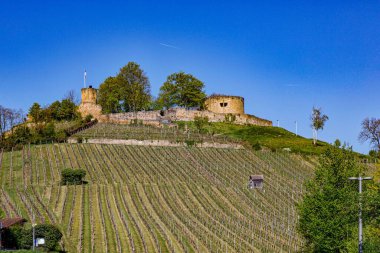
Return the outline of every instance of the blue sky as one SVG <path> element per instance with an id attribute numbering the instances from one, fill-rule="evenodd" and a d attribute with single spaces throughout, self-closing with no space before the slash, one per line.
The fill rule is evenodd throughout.
<path id="1" fill-rule="evenodd" d="M 332 142 L 337 138 L 353 145 L 354 150 L 367 153 L 370 145 L 358 143 L 357 139 L 364 117 L 380 117 L 380 29 L 380 1 L 154 1 L 41 1 L 2 1 L 0 3 L 0 104 L 6 107 L 28 109 L 34 101 L 45 105 L 62 98 L 67 91 L 73 89 L 78 92 L 83 86 L 83 70 L 87 69 L 89 83 L 96 87 L 108 76 L 113 75 L 130 60 L 139 63 L 149 77 L 153 95 L 157 95 L 159 88 L 169 74 L 182 70 L 194 75 L 205 83 L 207 94 L 218 93 L 245 96 L 246 112 L 268 119 L 291 131 L 295 131 L 294 121 L 298 121 L 298 133 L 311 138 L 310 115 L 312 106 L 320 107 L 330 118 L 320 135 L 321 139 Z"/>

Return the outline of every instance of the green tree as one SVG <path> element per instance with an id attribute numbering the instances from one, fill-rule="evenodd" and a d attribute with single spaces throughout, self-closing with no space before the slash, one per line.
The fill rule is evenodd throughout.
<path id="1" fill-rule="evenodd" d="M 122 110 L 120 103 L 121 99 L 122 101 L 121 94 L 121 89 L 117 78 L 115 77 L 108 77 L 99 87 L 99 93 L 98 102 L 102 107 L 102 112 L 106 114 L 109 113 L 114 113 L 121 112 Z"/>
<path id="2" fill-rule="evenodd" d="M 61 103 L 60 101 L 56 101 L 54 102 L 47 108 L 50 112 L 51 118 L 57 120 L 59 120 L 59 111 L 61 107 Z"/>
<path id="3" fill-rule="evenodd" d="M 137 63 L 133 62 L 129 62 L 127 65 L 120 69 L 120 71 L 117 77 L 121 90 L 121 97 L 123 101 L 123 107 L 126 112 L 135 112 L 143 109 L 147 109 L 149 105 L 151 100 L 150 89 L 150 84 L 148 78 L 144 72 Z"/>
<path id="4" fill-rule="evenodd" d="M 10 137 L 10 141 L 14 143 L 12 144 L 22 144 L 26 143 L 31 140 L 32 134 L 29 127 L 27 126 L 22 125 L 22 126 L 17 127 L 14 132 Z"/>
<path id="5" fill-rule="evenodd" d="M 37 103 L 36 102 L 30 107 L 29 112 L 29 116 L 32 117 L 33 122 L 37 123 L 41 121 L 43 116 L 43 114 L 41 106 Z"/>
<path id="6" fill-rule="evenodd" d="M 323 114 L 321 108 L 319 108 L 313 107 L 312 112 L 311 119 L 312 123 L 311 126 L 313 130 L 313 144 L 316 145 L 317 145 L 318 136 L 318 132 L 319 130 L 323 130 L 325 122 L 329 119 L 327 115 Z"/>
<path id="7" fill-rule="evenodd" d="M 120 71 L 116 77 L 109 77 L 100 85 L 99 92 L 99 103 L 102 107 L 104 113 L 109 113 L 125 111 L 126 112 L 134 112 L 145 109 L 148 109 L 151 103 L 150 84 L 147 76 L 137 63 L 133 62 L 130 62 L 119 70 Z"/>
<path id="8" fill-rule="evenodd" d="M 159 103 L 164 107 L 168 108 L 174 105 L 182 106 L 187 107 L 196 107 L 202 105 L 206 96 L 204 90 L 204 83 L 196 78 L 190 74 L 187 74 L 183 72 L 178 72 L 168 76 L 166 82 L 162 85 L 160 89 L 160 93 L 158 99 Z"/>
<path id="9" fill-rule="evenodd" d="M 49 140 L 53 140 L 55 136 L 55 126 L 53 122 L 48 122 L 50 123 L 47 123 L 44 127 L 42 131 L 43 137 L 45 137 L 45 139 Z"/>
<path id="10" fill-rule="evenodd" d="M 357 226 L 357 210 L 358 197 L 357 182 L 353 182 L 347 178 L 354 176 L 358 176 L 362 170 L 355 160 L 354 154 L 350 148 L 330 147 L 321 157 L 313 179 L 307 182 L 306 187 L 306 193 L 302 201 L 298 206 L 299 214 L 299 230 L 306 240 L 306 251 L 311 252 L 346 252 L 348 246 L 348 242 L 353 238 L 354 232 Z"/>
<path id="11" fill-rule="evenodd" d="M 63 99 L 59 108 L 58 113 L 58 119 L 61 120 L 72 120 L 76 118 L 77 118 L 76 106 L 74 102 L 73 102 L 69 99 Z"/>

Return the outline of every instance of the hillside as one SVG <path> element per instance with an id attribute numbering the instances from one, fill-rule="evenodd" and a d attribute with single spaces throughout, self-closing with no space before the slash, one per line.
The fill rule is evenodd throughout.
<path id="1" fill-rule="evenodd" d="M 257 146 L 271 150 L 276 150 L 281 151 L 285 149 L 289 150 L 294 153 L 306 155 L 317 155 L 325 151 L 329 144 L 319 140 L 317 146 L 312 145 L 312 139 L 308 139 L 301 136 L 297 136 L 293 133 L 278 127 L 247 125 L 240 125 L 224 123 L 209 123 L 204 125 L 200 131 L 194 124 L 194 122 L 176 122 L 179 128 L 160 128 L 149 126 L 102 123 L 99 123 L 93 127 L 80 132 L 74 135 L 74 137 L 81 137 L 85 139 L 95 139 L 99 138 L 114 139 L 130 139 L 143 140 L 147 139 L 158 140 L 169 140 L 173 142 L 185 142 L 190 140 L 199 143 L 206 142 L 229 143 L 239 143 L 248 147 Z"/>
<path id="2" fill-rule="evenodd" d="M 20 151 L 0 153 L 1 208 L 10 216 L 21 215 L 30 220 L 34 212 L 38 223 L 45 222 L 57 224 L 64 234 L 65 249 L 72 252 L 294 252 L 302 246 L 302 240 L 296 231 L 297 218 L 295 204 L 302 196 L 302 183 L 312 175 L 312 166 L 296 155 L 284 153 L 258 152 L 241 149 L 230 149 L 171 147 L 161 147 L 87 144 L 51 144 L 47 145 L 26 146 Z M 87 172 L 87 183 L 80 186 L 59 186 L 60 172 L 64 168 L 84 168 Z M 254 174 L 264 174 L 264 191 L 247 189 L 248 178 Z"/>

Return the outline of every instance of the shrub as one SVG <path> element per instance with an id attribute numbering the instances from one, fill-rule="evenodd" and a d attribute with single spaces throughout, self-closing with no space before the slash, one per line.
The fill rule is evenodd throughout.
<path id="1" fill-rule="evenodd" d="M 91 114 L 87 114 L 89 115 L 86 115 L 85 119 L 84 117 L 84 122 L 87 123 L 91 121 L 93 117 Z"/>
<path id="2" fill-rule="evenodd" d="M 28 230 L 24 229 L 21 225 L 16 225 L 9 228 L 7 228 L 3 229 L 2 234 L 3 242 L 3 247 L 7 248 L 26 249 L 31 248 L 32 246 L 32 238 L 31 233 L 29 238 L 29 235 Z"/>
<path id="3" fill-rule="evenodd" d="M 185 140 L 185 144 L 189 147 L 195 146 L 196 142 L 195 140 Z"/>
<path id="4" fill-rule="evenodd" d="M 227 123 L 232 123 L 236 121 L 236 115 L 229 113 L 225 115 L 225 117 L 224 121 Z"/>
<path id="5" fill-rule="evenodd" d="M 369 156 L 373 158 L 380 158 L 380 151 L 372 150 L 369 151 Z"/>
<path id="6" fill-rule="evenodd" d="M 262 148 L 259 142 L 256 142 L 252 144 L 252 146 L 253 150 L 258 151 L 262 149 Z"/>
<path id="7" fill-rule="evenodd" d="M 86 171 L 82 169 L 72 169 L 68 168 L 61 171 L 61 183 L 62 185 L 66 185 L 81 184 L 83 181 L 84 176 L 85 178 L 86 172 Z"/>
<path id="8" fill-rule="evenodd" d="M 38 247 L 42 247 L 47 249 L 51 251 L 56 249 L 60 240 L 61 240 L 62 236 L 62 234 L 58 228 L 53 225 L 49 224 L 40 224 L 35 227 L 35 237 L 38 238 L 44 238 L 45 240 L 45 244 Z"/>
<path id="9" fill-rule="evenodd" d="M 26 229 L 20 226 L 14 226 L 8 229 L 4 229 L 3 234 L 3 242 L 5 247 L 9 248 L 24 249 L 28 249 L 32 248 L 33 244 L 32 234 L 33 232 L 32 228 Z M 35 238 L 45 238 L 45 244 L 38 247 L 43 248 L 50 251 L 57 250 L 58 244 L 62 237 L 62 233 L 60 232 L 58 228 L 50 224 L 40 224 L 35 227 Z"/>
<path id="10" fill-rule="evenodd" d="M 78 138 L 77 136 L 77 143 L 83 143 L 83 137 L 79 136 Z"/>
<path id="11" fill-rule="evenodd" d="M 186 122 L 180 121 L 176 122 L 176 123 L 178 127 L 178 129 L 182 129 L 181 130 L 185 129 Z"/>
<path id="12" fill-rule="evenodd" d="M 203 131 L 205 126 L 208 125 L 209 125 L 209 118 L 207 116 L 205 117 L 196 116 L 194 119 L 194 124 L 197 129 L 201 132 Z"/>

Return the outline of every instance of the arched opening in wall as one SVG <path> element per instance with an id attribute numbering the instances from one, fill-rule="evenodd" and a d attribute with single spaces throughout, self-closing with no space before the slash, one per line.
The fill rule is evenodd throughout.
<path id="1" fill-rule="evenodd" d="M 227 107 L 228 105 L 228 103 L 224 102 L 222 103 L 220 103 L 220 107 Z"/>

